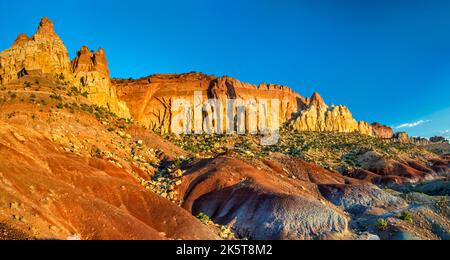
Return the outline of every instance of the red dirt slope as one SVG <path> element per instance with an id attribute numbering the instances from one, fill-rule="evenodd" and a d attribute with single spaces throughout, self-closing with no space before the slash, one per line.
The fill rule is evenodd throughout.
<path id="1" fill-rule="evenodd" d="M 37 132 L 17 126 L 13 127 L 2 121 L 0 128 L 0 223 L 20 231 L 30 238 L 43 239 L 65 239 L 71 236 L 82 239 L 214 239 L 218 238 L 201 223 L 184 210 L 151 192 L 144 189 L 127 171 L 127 167 L 120 168 L 115 164 L 102 159 L 84 157 L 68 153 Z"/>

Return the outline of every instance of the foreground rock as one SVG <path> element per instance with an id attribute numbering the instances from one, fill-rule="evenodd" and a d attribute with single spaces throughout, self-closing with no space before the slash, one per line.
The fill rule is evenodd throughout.
<path id="1" fill-rule="evenodd" d="M 402 199 L 386 192 L 375 186 L 370 184 L 356 184 L 358 185 L 340 184 L 336 185 L 332 184 L 319 185 L 320 191 L 324 197 L 337 206 L 342 207 L 345 211 L 357 216 L 365 214 L 369 214 L 374 211 L 380 212 L 383 211 L 388 211 L 400 208 L 406 207 L 407 203 Z"/>

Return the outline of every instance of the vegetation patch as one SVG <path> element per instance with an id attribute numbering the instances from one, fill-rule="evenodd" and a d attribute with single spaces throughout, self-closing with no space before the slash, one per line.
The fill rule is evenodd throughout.
<path id="1" fill-rule="evenodd" d="M 413 217 L 411 212 L 407 210 L 406 210 L 404 211 L 403 211 L 400 218 L 405 221 L 411 223 L 413 223 Z"/>
<path id="2" fill-rule="evenodd" d="M 214 157 L 227 152 L 231 151 L 243 157 L 265 157 L 272 153 L 280 153 L 291 156 L 300 158 L 328 169 L 338 171 L 343 173 L 361 167 L 357 159 L 358 156 L 368 151 L 373 151 L 387 158 L 397 159 L 406 154 L 410 159 L 420 158 L 428 152 L 424 149 L 416 145 L 407 143 L 389 142 L 383 139 L 355 133 L 321 132 L 297 132 L 285 129 L 281 129 L 279 142 L 275 145 L 271 146 L 261 146 L 260 141 L 262 137 L 258 135 L 182 135 L 178 136 L 172 135 L 163 135 L 164 138 L 187 151 L 202 157 Z"/>
<path id="3" fill-rule="evenodd" d="M 379 231 L 386 231 L 388 229 L 389 225 L 389 223 L 387 219 L 379 219 L 379 221 L 378 219 L 375 225 L 376 227 Z"/>
<path id="4" fill-rule="evenodd" d="M 229 240 L 235 240 L 236 238 L 230 227 L 222 225 L 216 224 L 212 221 L 210 217 L 204 213 L 200 213 L 197 215 L 197 219 L 198 219 L 204 224 L 216 232 L 222 239 Z"/>

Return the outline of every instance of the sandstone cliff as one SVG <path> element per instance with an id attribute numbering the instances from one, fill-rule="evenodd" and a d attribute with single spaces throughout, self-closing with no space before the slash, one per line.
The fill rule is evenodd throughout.
<path id="1" fill-rule="evenodd" d="M 298 131 L 325 131 L 348 132 L 359 132 L 368 135 L 373 135 L 372 126 L 365 122 L 359 122 L 354 119 L 347 107 L 343 106 L 327 106 L 318 93 L 314 93 L 310 100 L 307 108 L 299 112 L 297 118 L 290 123 L 291 128 Z"/>
<path id="2" fill-rule="evenodd" d="M 265 110 L 269 110 L 271 103 L 271 99 L 275 99 L 279 100 L 278 108 L 279 110 L 279 125 L 290 120 L 295 112 L 306 107 L 306 100 L 286 86 L 261 84 L 258 86 L 241 82 L 230 77 L 216 77 L 193 72 L 179 75 L 155 75 L 137 80 L 113 80 L 114 84 L 117 88 L 119 98 L 125 100 L 133 117 L 147 127 L 151 129 L 165 133 L 169 132 L 173 115 L 171 111 L 172 104 L 175 99 L 184 99 L 194 105 L 194 92 L 202 92 L 202 102 L 214 98 L 220 100 L 222 104 L 221 110 L 225 116 L 226 113 L 226 99 L 239 99 L 246 102 L 262 103 L 266 100 L 269 103 Z M 259 115 L 255 116 L 250 116 L 248 108 L 245 113 L 246 115 L 246 129 L 254 130 L 262 127 L 263 120 Z M 226 118 L 220 128 L 224 132 L 226 128 Z M 206 110 L 202 117 L 210 116 L 210 111 Z M 272 119 L 268 118 L 263 119 L 270 125 Z M 237 111 L 233 111 L 234 118 Z"/>
<path id="3" fill-rule="evenodd" d="M 41 21 L 36 34 L 29 38 L 24 34 L 20 34 L 10 48 L 0 53 L 0 84 L 5 84 L 33 72 L 37 72 L 59 77 L 60 79 L 70 80 L 72 77 L 68 52 L 59 36 L 55 32 L 53 22 L 44 17 Z"/>
<path id="4" fill-rule="evenodd" d="M 370 124 L 356 121 L 346 106 L 327 106 L 320 95 L 316 93 L 310 98 L 305 98 L 285 86 L 270 84 L 255 85 L 241 82 L 231 77 L 218 77 L 210 76 L 199 73 L 188 73 L 178 75 L 156 75 L 136 80 L 112 80 L 118 91 L 119 99 L 126 101 L 132 116 L 142 124 L 153 130 L 167 133 L 171 130 L 172 104 L 175 99 L 185 99 L 194 105 L 194 92 L 198 91 L 202 92 L 202 102 L 214 98 L 220 100 L 222 105 L 220 109 L 224 115 L 227 111 L 226 99 L 237 99 L 256 104 L 262 103 L 265 99 L 268 105 L 264 107 L 264 115 L 272 110 L 270 99 L 280 100 L 277 106 L 279 117 L 278 126 L 288 123 L 293 129 L 300 131 L 319 131 L 358 132 L 369 135 L 387 137 L 388 128 L 378 131 L 374 130 Z M 274 126 L 271 116 L 254 115 L 247 109 L 245 113 L 245 129 L 249 132 L 261 130 L 266 126 Z M 203 119 L 210 118 L 213 110 L 204 108 Z M 227 125 L 226 117 L 218 128 L 225 132 Z M 234 121 L 236 119 L 236 108 L 233 112 Z M 190 122 L 192 130 L 194 123 Z M 193 116 L 192 110 L 189 115 Z M 206 126 L 202 125 L 204 131 Z"/>
<path id="5" fill-rule="evenodd" d="M 89 93 L 88 98 L 90 100 L 94 103 L 108 107 L 113 112 L 117 114 L 118 116 L 128 118 L 130 115 L 128 108 L 124 102 L 118 100 L 115 88 L 111 83 L 109 71 L 105 51 L 101 48 L 96 52 L 92 52 L 84 45 L 81 50 L 77 52 L 77 56 L 72 60 L 71 64 L 74 75 L 74 84 L 81 89 Z"/>

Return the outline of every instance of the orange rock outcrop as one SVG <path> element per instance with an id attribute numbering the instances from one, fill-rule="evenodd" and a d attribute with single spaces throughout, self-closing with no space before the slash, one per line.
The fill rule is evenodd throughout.
<path id="1" fill-rule="evenodd" d="M 67 50 L 63 42 L 55 32 L 53 22 L 44 17 L 41 21 L 36 34 L 29 38 L 24 34 L 20 34 L 10 48 L 0 53 L 0 84 L 5 84 L 14 80 L 33 71 L 38 71 L 45 74 L 49 74 L 69 81 L 72 77 L 69 56 Z"/>
<path id="2" fill-rule="evenodd" d="M 130 114 L 127 105 L 122 101 L 118 100 L 115 88 L 111 83 L 109 70 L 105 52 L 101 47 L 97 52 L 92 52 L 84 45 L 81 50 L 77 52 L 77 56 L 72 60 L 71 64 L 74 80 L 74 84 L 81 89 L 88 92 L 88 99 L 97 104 L 105 106 L 120 117 L 129 118 Z"/>

